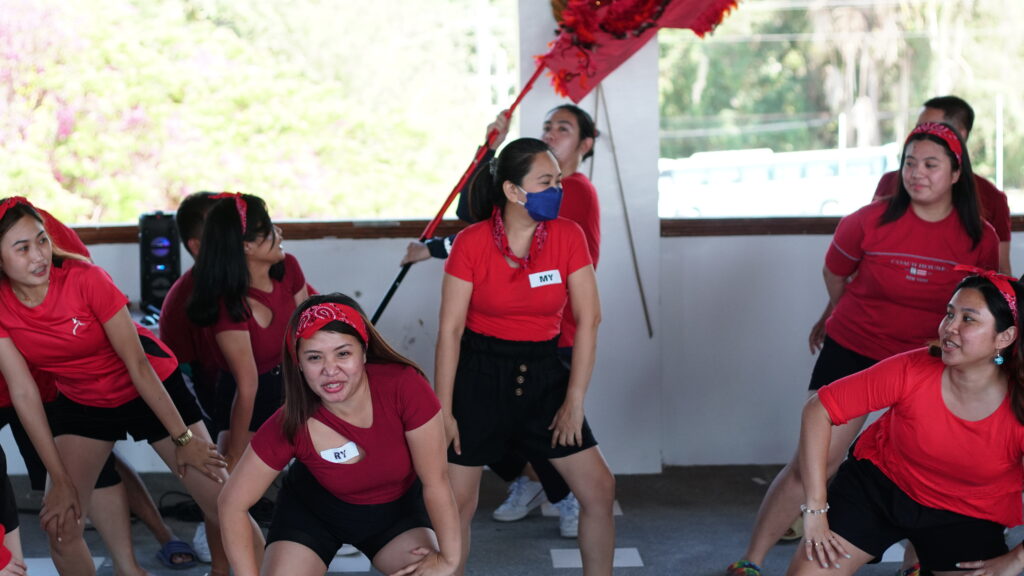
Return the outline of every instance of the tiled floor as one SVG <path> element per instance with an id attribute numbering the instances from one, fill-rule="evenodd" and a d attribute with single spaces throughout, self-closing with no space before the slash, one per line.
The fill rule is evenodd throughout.
<path id="1" fill-rule="evenodd" d="M 778 467 L 673 467 L 658 475 L 619 476 L 616 499 L 622 515 L 617 516 L 616 574 L 720 576 L 725 565 L 738 558 L 745 545 L 747 534 L 766 484 Z M 490 512 L 504 498 L 504 486 L 492 474 L 486 474 L 481 494 L 481 505 L 473 529 L 473 545 L 467 574 L 484 576 L 543 575 L 562 576 L 580 575 L 578 550 L 574 541 L 559 538 L 557 518 L 536 512 L 518 523 L 500 523 L 490 520 Z M 32 576 L 47 576 L 54 573 L 35 514 L 25 513 L 21 515 L 23 538 Z M 206 564 L 183 572 L 166 570 L 154 559 L 158 546 L 141 524 L 134 524 L 133 535 L 140 561 L 152 574 L 205 575 Z M 765 574 L 783 574 L 794 549 L 794 545 L 777 545 L 765 563 Z M 371 567 L 364 556 L 337 557 L 329 569 L 333 573 L 368 573 Z M 103 547 L 94 531 L 86 534 L 102 575 L 114 574 Z M 146 475 L 146 481 L 157 498 L 165 490 L 177 488 L 171 475 Z M 864 568 L 859 574 L 874 576 L 892 576 L 898 564 L 888 562 Z M 169 522 L 181 538 L 190 540 L 195 524 L 169 518 Z M 15 477 L 16 494 L 25 495 L 25 479 Z M 39 506 L 31 499 L 23 498 L 18 507 Z M 1015 530 L 1010 540 L 1021 540 Z M 895 559 L 900 556 L 895 550 L 888 555 Z"/>

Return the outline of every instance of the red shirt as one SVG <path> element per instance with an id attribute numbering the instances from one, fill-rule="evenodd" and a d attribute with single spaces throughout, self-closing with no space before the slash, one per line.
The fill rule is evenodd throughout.
<path id="1" fill-rule="evenodd" d="M 578 172 L 562 178 L 563 198 L 559 216 L 576 222 L 584 232 L 591 260 L 596 270 L 600 253 L 600 211 L 596 189 L 586 176 Z M 559 347 L 573 347 L 576 328 L 571 302 L 567 302 L 561 324 L 561 333 L 558 344 Z"/>
<path id="2" fill-rule="evenodd" d="M 365 364 L 373 407 L 373 423 L 368 429 L 349 424 L 320 405 L 313 417 L 356 444 L 363 458 L 354 464 L 340 463 L 326 460 L 315 447 L 306 426 L 300 429 L 292 442 L 285 438 L 281 428 L 282 408 L 263 424 L 251 440 L 252 449 L 263 462 L 276 470 L 281 470 L 294 458 L 306 465 L 321 485 L 339 499 L 352 504 L 365 505 L 393 502 L 403 495 L 415 481 L 416 476 L 405 433 L 421 427 L 439 412 L 440 404 L 426 379 L 413 368 L 398 364 Z"/>
<path id="3" fill-rule="evenodd" d="M 53 244 L 62 250 L 89 258 L 92 258 L 87 248 L 75 232 L 44 210 L 36 207 L 37 211 L 43 219 L 44 227 Z M 48 373 L 36 370 L 32 370 L 33 377 L 39 389 L 41 398 L 44 403 L 52 401 L 57 398 L 57 390 L 54 377 Z M 7 407 L 12 406 L 9 390 L 3 376 L 0 374 L 0 407 Z"/>
<path id="4" fill-rule="evenodd" d="M 993 270 L 998 268 L 998 240 L 991 226 L 983 222 L 983 236 L 977 247 L 973 247 L 955 210 L 940 222 L 928 222 L 919 218 L 910 207 L 898 220 L 881 226 L 878 220 L 888 205 L 884 202 L 875 202 L 840 220 L 826 257 L 826 266 L 832 273 L 845 277 L 855 274 L 826 324 L 826 333 L 845 348 L 876 360 L 919 347 L 936 337 L 937 328 L 956 285 L 966 274 L 952 270 L 959 263 Z"/>
<path id="5" fill-rule="evenodd" d="M 888 407 L 888 411 L 860 435 L 854 453 L 857 458 L 871 461 L 891 480 L 914 500 L 923 505 L 996 522 L 1008 527 L 1022 524 L 1021 492 L 1024 487 L 1024 426 L 1014 417 L 1009 393 L 995 412 L 980 421 L 963 420 L 949 411 L 942 396 L 943 361 L 928 354 L 927 349 L 919 349 L 892 357 L 866 370 L 839 380 L 818 390 L 818 395 L 834 425 L 841 425 L 856 417 Z"/>
<path id="6" fill-rule="evenodd" d="M 57 379 L 56 386 L 61 393 L 79 404 L 98 407 L 117 407 L 137 397 L 138 393 L 123 362 L 108 340 L 103 325 L 128 304 L 128 299 L 115 285 L 104 270 L 90 263 L 66 259 L 62 265 L 51 269 L 48 291 L 42 303 L 33 308 L 26 307 L 16 297 L 6 279 L 0 280 L 0 338 L 11 338 L 30 366 L 53 374 Z M 147 356 L 158 377 L 165 380 L 177 367 L 177 362 L 170 350 L 148 330 L 136 324 L 137 333 L 154 341 L 166 356 Z"/>
<path id="7" fill-rule="evenodd" d="M 1000 242 L 1009 242 L 1011 238 L 1011 230 L 1010 211 L 1006 194 L 998 189 L 984 177 L 974 174 L 974 180 L 978 199 L 981 209 L 981 216 L 992 225 L 996 232 Z M 889 197 L 898 191 L 899 179 L 899 171 L 893 171 L 883 175 L 878 184 L 872 201 Z"/>
<path id="8" fill-rule="evenodd" d="M 302 270 L 294 256 L 285 254 L 285 272 L 281 280 L 273 280 L 273 288 L 271 292 L 264 292 L 253 288 L 249 289 L 248 298 L 260 303 L 267 307 L 273 314 L 270 324 L 266 327 L 260 326 L 252 315 L 244 321 L 236 322 L 229 317 L 226 307 L 221 304 L 220 317 L 211 329 L 213 335 L 221 332 L 234 330 L 247 331 L 250 337 L 259 375 L 265 373 L 281 363 L 282 346 L 288 321 L 296 306 L 295 295 L 305 287 L 306 283 Z M 227 364 L 217 348 L 217 359 L 222 370 L 229 370 Z"/>
<path id="9" fill-rule="evenodd" d="M 560 217 L 546 223 L 547 238 L 540 252 L 536 254 L 528 269 L 512 268 L 499 250 L 493 237 L 491 219 L 471 225 L 461 232 L 445 264 L 445 272 L 473 284 L 473 288 L 465 326 L 478 334 L 514 341 L 546 341 L 559 335 L 562 316 L 568 297 L 568 276 L 591 263 L 584 235 L 579 226 L 571 221 Z"/>

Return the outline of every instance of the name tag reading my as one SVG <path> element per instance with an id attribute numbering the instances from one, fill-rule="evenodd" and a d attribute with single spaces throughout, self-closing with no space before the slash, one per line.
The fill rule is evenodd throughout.
<path id="1" fill-rule="evenodd" d="M 321 451 L 320 453 L 322 458 L 330 462 L 339 463 L 347 462 L 358 457 L 359 453 L 357 446 L 354 442 L 350 441 L 341 447 Z"/>
<path id="2" fill-rule="evenodd" d="M 561 284 L 562 282 L 559 269 L 554 269 L 547 271 L 539 272 L 529 275 L 529 277 L 531 288 L 535 288 L 555 284 Z"/>

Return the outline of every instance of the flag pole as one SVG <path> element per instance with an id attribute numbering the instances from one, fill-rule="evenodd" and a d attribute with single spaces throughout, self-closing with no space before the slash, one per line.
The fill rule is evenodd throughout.
<path id="1" fill-rule="evenodd" d="M 486 152 L 497 136 L 497 129 L 492 129 L 487 135 L 484 144 L 478 148 L 476 155 L 444 202 L 436 215 L 427 225 L 420 236 L 418 241 L 423 242 L 432 237 L 449 207 L 472 174 L 476 172 L 478 166 Z M 400 271 L 385 295 L 371 319 L 372 324 L 376 324 L 411 267 L 412 263 L 403 264 Z M 536 70 L 524 86 L 520 93 L 505 113 L 506 118 L 510 118 L 513 113 L 527 93 L 532 89 L 533 85 L 545 67 L 545 58 L 538 58 Z"/>

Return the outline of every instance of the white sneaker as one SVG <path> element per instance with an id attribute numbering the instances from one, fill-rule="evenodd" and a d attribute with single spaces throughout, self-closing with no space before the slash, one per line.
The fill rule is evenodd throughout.
<path id="1" fill-rule="evenodd" d="M 579 510 L 579 504 L 574 495 L 570 492 L 565 498 L 553 505 L 559 512 L 559 529 L 561 537 L 566 538 L 578 538 Z"/>
<path id="2" fill-rule="evenodd" d="M 531 510 L 540 506 L 546 500 L 541 484 L 530 480 L 525 476 L 520 476 L 509 486 L 507 499 L 492 513 L 493 520 L 504 522 L 511 522 L 520 520 L 526 517 Z"/>
<path id="3" fill-rule="evenodd" d="M 211 563 L 212 558 L 209 546 L 207 541 L 205 523 L 201 521 L 197 526 L 195 534 L 192 540 L 192 547 L 196 554 L 196 558 L 199 562 L 206 563 Z"/>

